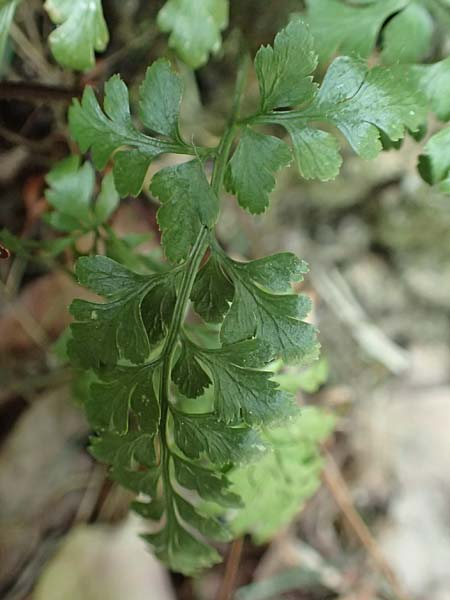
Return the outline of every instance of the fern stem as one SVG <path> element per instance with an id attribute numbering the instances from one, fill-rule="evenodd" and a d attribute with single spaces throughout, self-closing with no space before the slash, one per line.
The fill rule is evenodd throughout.
<path id="1" fill-rule="evenodd" d="M 165 424 L 167 416 L 169 397 L 170 375 L 172 359 L 180 333 L 181 327 L 187 308 L 194 281 L 202 259 L 209 245 L 209 230 L 205 226 L 200 232 L 185 265 L 185 269 L 175 307 L 173 317 L 162 352 L 163 364 L 162 369 L 160 395 L 162 413 L 161 422 L 161 432 L 164 436 Z M 232 122 L 226 129 L 218 148 L 218 157 L 214 165 L 211 186 L 218 196 L 222 187 L 229 153 L 235 133 L 235 126 Z"/>
<path id="2" fill-rule="evenodd" d="M 175 306 L 173 316 L 161 355 L 162 361 L 159 396 L 161 407 L 161 419 L 159 428 L 161 447 L 161 456 L 164 497 L 168 515 L 168 528 L 174 513 L 174 508 L 172 502 L 172 493 L 170 479 L 170 451 L 167 440 L 167 425 L 170 402 L 170 387 L 172 363 L 177 344 L 180 336 L 182 324 L 186 313 L 192 288 L 203 257 L 210 243 L 210 230 L 204 226 L 200 232 L 185 265 L 185 269 Z M 236 122 L 238 118 L 241 98 L 244 87 L 248 64 L 248 54 L 243 54 L 240 62 L 230 118 L 217 149 L 211 182 L 211 186 L 215 194 L 219 197 L 223 184 L 230 151 L 236 131 Z"/>
<path id="3" fill-rule="evenodd" d="M 161 456 L 164 494 L 166 507 L 168 512 L 168 526 L 169 528 L 173 514 L 172 495 L 170 481 L 170 454 L 167 441 L 167 424 L 169 405 L 170 386 L 172 362 L 180 332 L 181 327 L 188 304 L 195 277 L 208 244 L 208 228 L 202 228 L 186 264 L 186 269 L 184 274 L 174 310 L 174 314 L 162 352 L 162 366 L 160 382 L 160 392 L 159 396 L 161 407 L 161 419 L 159 428 L 161 445 Z"/>

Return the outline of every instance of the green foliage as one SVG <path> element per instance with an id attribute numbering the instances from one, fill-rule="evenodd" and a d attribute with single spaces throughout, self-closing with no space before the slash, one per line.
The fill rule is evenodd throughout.
<path id="1" fill-rule="evenodd" d="M 158 25 L 163 32 L 170 33 L 169 40 L 169 46 L 175 49 L 183 61 L 193 68 L 197 68 L 206 63 L 210 52 L 216 53 L 221 47 L 221 31 L 227 27 L 229 6 L 228 0 L 167 0 L 166 4 L 159 12 L 157 20 Z"/>
<path id="2" fill-rule="evenodd" d="M 273 379 L 279 384 L 281 388 L 289 392 L 294 393 L 301 391 L 311 394 L 315 392 L 327 381 L 329 373 L 328 361 L 324 358 L 321 358 L 310 366 L 305 369 L 300 369 L 296 366 L 285 368 L 281 360 L 279 364 L 280 372 Z M 277 365 L 275 364 L 271 367 L 276 373 Z"/>
<path id="3" fill-rule="evenodd" d="M 334 178 L 338 174 L 342 161 L 337 140 L 330 132 L 316 128 L 318 123 L 338 128 L 358 154 L 365 159 L 375 158 L 382 149 L 381 135 L 394 142 L 403 138 L 406 130 L 417 131 L 424 121 L 426 112 L 426 99 L 419 90 L 417 75 L 399 65 L 369 69 L 357 58 L 339 57 L 331 64 L 318 90 L 311 78 L 317 63 L 317 57 L 312 50 L 312 36 L 301 20 L 294 19 L 283 33 L 278 35 L 273 50 L 269 47 L 260 50 L 254 61 L 261 92 L 261 108 L 257 114 L 243 121 L 247 126 L 243 130 L 237 150 L 231 161 L 227 178 L 228 189 L 236 194 L 241 206 L 254 213 L 262 212 L 267 206 L 268 193 L 276 183 L 273 175 L 280 166 L 290 163 L 287 148 L 271 136 L 254 132 L 249 127 L 259 124 L 277 124 L 283 126 L 291 137 L 294 158 L 300 174 L 306 178 L 317 178 L 324 181 Z M 292 86 L 293 74 L 297 68 L 301 84 L 296 88 Z M 279 67 L 283 51 L 288 67 L 284 70 Z M 300 38 L 307 57 L 297 53 Z M 288 108 L 299 104 L 299 109 L 278 111 L 271 108 Z M 292 97 L 286 96 L 285 90 L 292 90 Z M 273 79 L 268 76 L 271 64 Z"/>
<path id="4" fill-rule="evenodd" d="M 259 435 L 255 430 L 245 425 L 224 428 L 220 422 L 208 415 L 201 414 L 197 415 L 193 414 L 189 415 L 173 411 L 174 431 L 176 443 L 186 456 L 192 459 L 207 458 L 211 463 L 222 466 L 241 462 L 243 458 L 250 460 L 265 448 Z"/>
<path id="5" fill-rule="evenodd" d="M 425 118 L 425 105 L 422 97 L 415 89 L 414 80 L 407 75 L 401 66 L 389 68 L 377 67 L 370 70 L 361 62 L 354 59 L 342 57 L 335 60 L 328 70 L 318 94 L 311 105 L 304 111 L 307 119 L 321 120 L 330 123 L 340 129 L 356 152 L 363 158 L 369 159 L 375 158 L 382 149 L 380 138 L 380 130 L 393 142 L 403 138 L 406 128 L 416 132 Z M 295 115 L 292 120 L 296 121 Z"/>
<path id="6" fill-rule="evenodd" d="M 212 254 L 211 255 L 196 277 L 191 294 L 194 309 L 203 319 L 207 323 L 220 323 L 227 312 L 229 308 L 229 302 L 233 299 L 234 293 L 234 286 L 225 274 L 222 269 L 220 258 L 218 255 Z"/>
<path id="7" fill-rule="evenodd" d="M 232 193 L 236 194 L 239 204 L 253 214 L 263 213 L 269 207 L 269 194 L 273 191 L 276 181 L 274 176 L 279 169 L 289 164 L 292 160 L 291 153 L 287 145 L 281 140 L 275 137 L 261 134 L 253 131 L 250 127 L 245 127 L 236 150 L 229 164 L 226 181 L 227 189 Z"/>
<path id="8" fill-rule="evenodd" d="M 389 21 L 384 29 L 383 36 L 383 46 L 382 57 L 384 62 L 389 64 L 402 63 L 410 63 L 419 62 L 426 57 L 430 50 L 434 29 L 434 24 L 431 15 L 425 7 L 418 3 L 409 3 L 399 14 L 395 16 Z"/>
<path id="9" fill-rule="evenodd" d="M 104 52 L 109 42 L 109 31 L 103 15 L 102 0 L 46 0 L 44 5 L 49 17 L 56 27 L 50 34 L 48 40 L 53 56 L 60 65 L 67 68 L 82 71 L 90 70 L 95 64 L 95 52 Z M 229 0 L 168 0 L 158 14 L 157 23 L 162 32 L 169 33 L 169 46 L 175 50 L 184 62 L 195 69 L 207 62 L 210 53 L 217 53 L 222 45 L 221 34 L 228 24 Z M 15 10 L 21 0 L 0 0 L 0 59 L 2 58 Z"/>
<path id="10" fill-rule="evenodd" d="M 25 238 L 21 239 L 4 230 L 0 232 L 0 240 L 12 251 L 29 260 L 53 261 L 66 250 L 80 254 L 77 248 L 78 242 L 83 239 L 85 247 L 90 238 L 85 235 L 90 233 L 92 251 L 100 238 L 107 246 L 115 238 L 108 226 L 108 222 L 118 206 L 119 197 L 115 188 L 112 173 L 107 173 L 103 178 L 98 189 L 93 168 L 89 162 L 81 163 L 79 156 L 71 156 L 55 165 L 45 178 L 48 186 L 45 196 L 49 207 L 42 217 L 54 237 L 40 241 Z M 133 253 L 137 262 L 138 257 Z"/>
<path id="11" fill-rule="evenodd" d="M 112 370 L 99 373 L 100 382 L 92 385 L 91 394 L 86 403 L 86 413 L 91 424 L 99 430 L 113 430 L 115 434 L 120 436 L 129 433 L 131 420 L 138 424 L 139 430 L 153 436 L 158 429 L 160 417 L 159 407 L 153 387 L 153 369 L 146 367 L 142 368 L 136 367 L 119 367 Z"/>
<path id="12" fill-rule="evenodd" d="M 291 293 L 290 280 L 298 282 L 302 280 L 302 275 L 305 271 L 304 263 L 292 256 L 292 261 L 297 261 L 295 270 L 291 268 L 290 254 L 286 262 L 284 253 L 270 257 L 272 265 L 276 264 L 279 271 L 275 276 L 270 277 L 270 271 L 266 267 L 266 259 L 249 263 L 239 263 L 228 258 L 223 261 L 223 268 L 235 288 L 230 308 L 225 317 L 221 331 L 221 339 L 223 343 L 230 344 L 255 335 L 263 341 L 272 359 L 280 357 L 289 362 L 307 363 L 316 357 L 318 349 L 316 344 L 314 328 L 303 320 L 311 308 L 310 299 L 306 296 Z M 281 280 L 285 284 L 283 289 L 280 284 Z"/>
<path id="13" fill-rule="evenodd" d="M 318 57 L 314 49 L 313 40 L 309 33 L 307 26 L 300 20 L 294 20 L 284 29 L 276 35 L 273 46 L 261 47 L 257 53 L 254 61 L 259 85 L 261 101 L 261 112 L 267 112 L 276 108 L 305 104 L 314 97 L 316 88 L 311 75 L 317 66 Z"/>
<path id="14" fill-rule="evenodd" d="M 153 440 L 153 435 L 141 431 L 129 432 L 122 435 L 114 433 L 106 433 L 101 437 L 95 437 L 91 438 L 90 452 L 98 460 L 115 466 L 116 469 L 127 468 L 135 464 L 141 464 L 151 468 L 155 461 L 155 452 Z"/>
<path id="15" fill-rule="evenodd" d="M 235 468 L 229 475 L 233 490 L 242 497 L 243 507 L 236 510 L 231 522 L 231 527 L 235 535 L 250 533 L 256 543 L 265 543 L 283 526 L 287 525 L 301 509 L 303 504 L 319 488 L 322 460 L 317 445 L 331 433 L 334 423 L 332 416 L 312 407 L 306 407 L 290 422 L 275 428 L 267 428 L 264 432 L 263 439 L 271 449 L 259 461 Z"/>
<path id="16" fill-rule="evenodd" d="M 104 112 L 100 107 L 91 87 L 85 89 L 81 103 L 75 99 L 69 111 L 69 124 L 73 138 L 77 141 L 83 153 L 90 149 L 95 167 L 103 169 L 111 155 L 115 152 L 114 174 L 116 186 L 121 196 L 136 195 L 141 191 L 147 170 L 152 160 L 164 153 L 171 152 L 196 155 L 195 148 L 183 142 L 178 133 L 178 117 L 182 88 L 181 80 L 165 59 L 159 59 L 147 70 L 146 77 L 141 87 L 139 105 L 141 118 L 144 124 L 157 133 L 164 135 L 163 139 L 144 134 L 136 129 L 130 113 L 128 91 L 120 77 L 114 75 L 105 86 Z"/>
<path id="17" fill-rule="evenodd" d="M 366 58 L 370 55 L 381 37 L 381 58 L 385 64 L 416 63 L 428 58 L 436 37 L 450 29 L 450 14 L 445 0 L 366 0 L 359 2 L 344 0 L 307 0 L 306 19 L 310 26 L 315 42 L 313 49 L 312 37 L 293 35 L 288 25 L 275 39 L 274 47 L 261 47 L 255 61 L 261 92 L 262 110 L 266 111 L 278 105 L 295 105 L 307 100 L 314 87 L 308 74 L 315 69 L 317 57 L 322 65 L 327 63 L 336 53 Z M 210 53 L 216 53 L 221 47 L 221 34 L 228 24 L 229 0 L 168 0 L 158 13 L 157 22 L 160 30 L 169 34 L 169 45 L 187 65 L 197 69 L 207 62 Z M 104 52 L 110 38 L 104 17 L 101 0 L 46 0 L 44 7 L 56 27 L 49 35 L 49 45 L 56 60 L 64 67 L 82 71 L 92 68 L 95 63 L 95 52 Z M 0 57 L 2 55 L 16 7 L 21 0 L 3 0 L 0 4 Z M 278 78 L 284 79 L 284 87 L 275 84 Z M 302 65 L 298 64 L 294 57 L 302 55 Z"/>
<path id="18" fill-rule="evenodd" d="M 101 0 L 46 0 L 45 7 L 52 21 L 58 26 L 49 36 L 49 43 L 54 57 L 62 66 L 78 70 L 86 70 L 93 67 L 95 62 L 94 51 L 101 52 L 105 50 L 109 40 L 108 30 L 104 19 Z"/>
<path id="19" fill-rule="evenodd" d="M 69 247 L 74 245 L 76 241 L 76 237 L 71 235 L 59 238 L 40 241 L 31 239 L 23 239 L 13 234 L 5 228 L 0 231 L 0 241 L 10 252 L 15 254 L 30 261 L 35 260 L 52 260 Z"/>
<path id="20" fill-rule="evenodd" d="M 344 57 L 336 59 L 329 68 L 320 89 L 312 81 L 312 75 L 317 63 L 310 34 L 302 21 L 296 18 L 277 36 L 273 49 L 269 46 L 261 49 L 254 60 L 261 93 L 261 108 L 255 116 L 244 120 L 238 145 L 226 172 L 226 187 L 237 196 L 240 205 L 253 213 L 261 213 L 267 208 L 269 194 L 275 184 L 275 172 L 292 161 L 292 153 L 282 140 L 253 130 L 251 126 L 262 123 L 282 125 L 291 136 L 297 166 L 302 176 L 327 180 L 337 175 L 342 161 L 335 138 L 328 132 L 313 128 L 317 122 L 329 124 L 341 130 L 357 153 L 364 158 L 373 158 L 382 150 L 381 133 L 393 142 L 402 139 L 406 130 L 416 131 L 425 119 L 425 98 L 417 89 L 417 77 L 398 66 L 369 69 L 359 60 Z M 208 150 L 195 148 L 183 142 L 178 128 L 179 110 L 182 88 L 179 78 L 165 60 L 159 60 L 148 70 L 140 95 L 140 113 L 142 121 L 171 140 L 152 137 L 139 132 L 132 123 L 126 86 L 115 76 L 105 85 L 104 113 L 90 88 L 85 91 L 81 104 L 75 100 L 69 114 L 71 132 L 83 152 L 91 148 L 94 162 L 98 168 L 103 168 L 110 156 L 120 148 L 115 156 L 114 171 L 116 186 L 121 195 L 136 194 L 141 190 L 149 164 L 156 157 L 165 152 L 193 154 Z M 172 261 L 183 259 L 201 223 L 210 227 L 188 204 L 183 207 L 187 226 L 183 236 L 179 235 L 184 226 L 179 222 L 167 239 L 179 239 L 180 251 L 173 245 Z M 164 189 L 158 177 L 152 188 L 155 195 L 169 197 L 160 212 L 164 232 L 166 214 L 178 209 L 177 194 Z M 186 189 L 187 178 L 181 184 L 183 168 L 172 169 L 173 189 L 175 180 Z M 292 102 L 302 107 L 297 110 L 272 111 L 273 108 L 289 107 Z M 298 72 L 298 86 L 292 84 L 294 72 Z M 154 124 L 159 115 L 160 125 Z"/>
<path id="21" fill-rule="evenodd" d="M 103 179 L 100 192 L 94 204 L 92 200 L 95 186 L 95 174 L 91 165 L 87 162 L 80 166 L 80 160 L 78 156 L 72 156 L 56 165 L 47 176 L 46 181 L 50 187 L 46 193 L 46 198 L 49 204 L 54 210 L 47 215 L 47 222 L 55 229 L 63 232 L 90 231 L 107 222 L 117 207 L 119 198 L 114 186 L 112 174 L 106 175 Z"/>
<path id="22" fill-rule="evenodd" d="M 307 265 L 287 252 L 247 263 L 232 261 L 210 236 L 218 216 L 218 196 L 229 160 L 228 150 L 215 157 L 221 180 L 215 171 L 210 185 L 201 159 L 211 151 L 184 144 L 177 124 L 182 85 L 166 61 L 157 61 L 148 71 L 140 95 L 140 117 L 148 128 L 164 137 L 153 137 L 139 132 L 132 124 L 125 85 L 116 77 L 107 82 L 103 113 L 91 90 L 87 90 L 81 104 L 75 101 L 70 112 L 70 129 L 83 150 L 92 149 L 93 160 L 100 169 L 113 155 L 115 179 L 120 191 L 124 192 L 122 172 L 116 168 L 125 153 L 129 161 L 127 189 L 141 187 L 146 169 L 133 168 L 137 151 L 147 162 L 163 151 L 196 154 L 196 159 L 158 171 L 149 189 L 161 202 L 158 217 L 165 254 L 176 266 L 157 274 L 139 274 L 104 256 L 80 258 L 76 271 L 78 281 L 106 299 L 104 303 L 76 300 L 70 309 L 75 319 L 67 349 L 74 363 L 95 370 L 97 379 L 85 404 L 87 417 L 96 432 L 92 452 L 111 466 L 111 474 L 120 484 L 150 497 L 148 502 L 137 502 L 134 507 L 142 515 L 156 522 L 156 531 L 145 536 L 157 554 L 175 569 L 191 573 L 220 559 L 218 553 L 206 540 L 230 538 L 225 523 L 202 513 L 202 504 L 193 500 L 186 490 L 195 490 L 198 497 L 216 504 L 219 513 L 231 504 L 239 504 L 236 495 L 229 491 L 224 469 L 255 458 L 264 448 L 260 428 L 284 420 L 297 412 L 292 396 L 279 388 L 266 364 L 276 358 L 307 362 L 317 355 L 316 329 L 303 320 L 311 307 L 308 298 L 293 293 L 291 284 L 301 280 Z M 206 322 L 221 322 L 219 344 L 203 346 L 183 333 L 182 318 L 190 295 L 194 306 Z M 284 150 L 283 165 L 290 156 L 289 148 L 276 138 L 268 138 Z M 198 400 L 195 412 L 186 409 L 185 397 Z M 209 247 L 210 257 L 199 271 L 200 261 Z M 152 448 L 144 462 L 142 454 L 145 448 Z M 249 129 L 251 141 L 259 135 Z M 264 202 L 274 184 L 270 181 Z"/>
<path id="23" fill-rule="evenodd" d="M 306 179 L 311 179 L 316 178 L 322 181 L 327 181 L 336 177 L 339 173 L 342 162 L 342 158 L 339 151 L 339 142 L 334 136 L 327 132 L 309 127 L 305 127 L 300 123 L 290 122 L 286 122 L 285 127 L 291 137 L 296 164 L 300 174 Z"/>
<path id="24" fill-rule="evenodd" d="M 419 171 L 425 181 L 430 184 L 434 185 L 438 185 L 439 189 L 445 193 L 450 193 L 450 126 L 436 134 L 429 139 L 424 148 L 423 153 L 419 159 Z"/>
<path id="25" fill-rule="evenodd" d="M 107 257 L 96 256 L 80 258 L 77 264 L 76 273 L 78 281 L 95 292 L 107 298 L 110 302 L 102 304 L 77 299 L 71 306 L 71 312 L 77 321 L 72 327 L 73 338 L 69 344 L 70 354 L 84 366 L 115 365 L 120 358 L 138 364 L 149 357 L 151 345 L 156 343 L 163 337 L 172 314 L 175 298 L 174 279 L 170 273 L 157 275 L 139 275 L 129 270 Z"/>
<path id="26" fill-rule="evenodd" d="M 318 60 L 309 30 L 301 20 L 295 18 L 275 39 L 274 45 L 259 49 L 254 63 L 260 91 L 259 109 L 243 119 L 238 117 L 244 71 L 240 72 L 232 114 L 216 149 L 185 143 L 179 123 L 183 87 L 181 78 L 164 58 L 156 61 L 147 71 L 139 96 L 139 116 L 148 133 L 141 133 L 131 115 L 127 87 L 117 75 L 106 82 L 103 108 L 88 87 L 81 102 L 74 100 L 69 115 L 70 131 L 84 153 L 90 150 L 94 164 L 101 170 L 112 160 L 115 184 L 121 196 L 138 194 L 146 183 L 149 164 L 164 152 L 190 156 L 191 160 L 158 170 L 148 188 L 160 204 L 157 216 L 167 263 L 158 270 L 135 265 L 101 222 L 116 206 L 102 190 L 92 209 L 93 170 L 74 161 L 61 167 L 65 180 L 64 189 L 56 173 L 50 179 L 49 201 L 63 217 L 107 232 L 106 251 L 115 245 L 118 258 L 91 256 L 79 259 L 76 269 L 77 280 L 105 300 L 99 301 L 74 300 L 68 352 L 74 364 L 92 371 L 93 381 L 84 407 L 93 431 L 92 454 L 109 465 L 111 477 L 138 496 L 132 507 L 150 523 L 145 537 L 157 555 L 173 569 L 190 575 L 221 560 L 214 543 L 248 531 L 261 541 L 286 522 L 317 487 L 320 464 L 318 445 L 333 426 L 328 416 L 312 408 L 300 411 L 294 397 L 299 387 L 313 392 L 328 376 L 323 361 L 313 371 L 298 371 L 319 357 L 316 327 L 306 321 L 311 301 L 296 288 L 307 272 L 307 265 L 288 251 L 248 262 L 231 259 L 213 236 L 219 214 L 219 201 L 224 187 L 233 193 L 242 207 L 255 214 L 267 210 L 277 171 L 295 160 L 301 175 L 325 180 L 336 176 L 342 161 L 336 136 L 327 129 L 337 128 L 362 158 L 374 158 L 382 149 L 381 136 L 395 143 L 409 130 L 416 131 L 425 118 L 425 100 L 418 90 L 420 75 L 397 66 L 368 69 L 358 58 L 340 57 L 331 64 L 320 87 L 312 81 Z M 159 19 L 167 18 L 177 50 L 185 27 L 191 27 L 192 5 L 176 1 L 167 3 Z M 293 149 L 278 137 L 255 129 L 260 125 L 281 125 L 291 137 Z M 213 2 L 196 5 L 196 28 L 207 26 L 197 11 L 212 10 L 216 18 L 226 4 Z M 202 46 L 204 39 L 199 33 L 198 60 L 203 61 L 213 45 Z M 190 301 L 197 315 L 190 326 L 184 324 Z M 213 173 L 209 179 L 209 159 L 213 159 Z"/>
<path id="27" fill-rule="evenodd" d="M 381 31 L 382 59 L 388 64 L 419 62 L 430 54 L 433 38 L 440 25 L 448 31 L 450 27 L 450 16 L 447 6 L 442 6 L 440 0 L 432 3 L 427 0 L 372 0 L 356 2 L 350 2 L 346 0 L 307 0 L 307 19 L 315 39 L 320 62 L 324 64 L 336 53 L 353 55 L 366 58 L 373 52 Z"/>
<path id="28" fill-rule="evenodd" d="M 169 62 L 162 59 L 154 62 L 148 69 L 144 80 L 140 88 L 140 117 L 143 124 L 150 130 L 173 139 L 179 138 L 178 122 L 183 90 L 183 83 L 181 79 L 172 69 Z"/>
<path id="29" fill-rule="evenodd" d="M 251 426 L 283 419 L 293 411 L 292 399 L 281 391 L 276 383 L 271 380 L 271 373 L 258 368 L 265 366 L 271 354 L 265 345 L 257 339 L 246 339 L 240 342 L 228 344 L 219 349 L 202 349 L 186 339 L 182 346 L 190 348 L 184 351 L 178 360 L 175 371 L 175 381 L 180 381 L 178 374 L 181 368 L 184 375 L 189 374 L 189 396 L 196 397 L 205 385 L 208 377 L 204 370 L 206 368 L 211 375 L 211 379 L 214 386 L 214 410 L 217 420 L 234 425 L 245 424 Z M 194 396 L 194 386 L 199 390 Z"/>
<path id="30" fill-rule="evenodd" d="M 311 30 L 315 39 L 320 61 L 323 65 L 336 53 L 354 55 L 366 57 L 373 51 L 380 29 L 387 18 L 407 5 L 408 0 L 377 0 L 370 2 L 348 3 L 343 0 L 307 0 L 307 22 L 311 25 Z"/>
<path id="31" fill-rule="evenodd" d="M 18 4 L 20 0 L 4 0 L 0 5 L 0 65 L 4 56 L 5 50 L 7 44 L 9 33 L 10 28 L 13 21 L 14 15 Z"/>
<path id="32" fill-rule="evenodd" d="M 450 56 L 445 59 L 431 65 L 416 65 L 412 67 L 412 73 L 417 77 L 418 84 L 423 90 L 429 102 L 431 108 L 442 122 L 450 120 L 450 104 L 448 100 L 450 93 Z"/>
<path id="33" fill-rule="evenodd" d="M 152 181 L 151 192 L 161 201 L 162 205 L 158 212 L 158 221 L 162 234 L 162 243 L 167 257 L 174 262 L 179 262 L 186 259 L 195 242 L 202 227 L 212 227 L 216 222 L 218 215 L 218 199 L 210 187 L 201 164 L 197 159 L 178 166 L 167 168 L 156 174 Z"/>

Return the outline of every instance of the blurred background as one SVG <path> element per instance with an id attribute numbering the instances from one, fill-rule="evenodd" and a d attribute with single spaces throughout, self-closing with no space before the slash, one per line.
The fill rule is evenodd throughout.
<path id="1" fill-rule="evenodd" d="M 244 540 L 236 575 L 237 600 L 280 598 L 303 600 L 450 599 L 450 318 L 450 201 L 423 183 L 415 168 L 422 144 L 408 138 L 400 149 L 387 151 L 371 162 L 364 162 L 344 146 L 344 166 L 337 180 L 327 183 L 301 181 L 293 168 L 281 172 L 268 214 L 258 218 L 245 214 L 231 198 L 225 198 L 218 236 L 229 252 L 241 258 L 259 257 L 278 250 L 291 250 L 307 261 L 311 269 L 302 288 L 314 299 L 314 321 L 319 327 L 324 361 L 299 400 L 326 409 L 335 416 L 335 430 L 323 447 L 324 463 L 321 488 L 272 541 L 258 546 L 249 537 Z M 80 406 L 84 384 L 65 363 L 58 340 L 69 323 L 68 304 L 82 293 L 70 275 L 75 256 L 68 250 L 57 258 L 18 250 L 0 263 L 0 597 L 5 600 L 77 600 L 212 599 L 224 589 L 225 563 L 193 580 L 169 573 L 153 559 L 137 536 L 139 520 L 128 513 L 129 495 L 109 482 L 105 468 L 93 460 L 87 451 L 89 431 Z M 57 66 L 43 41 L 52 27 L 39 1 L 30 0 L 19 9 L 2 67 L 3 80 L 24 82 L 14 93 L 0 81 L 0 224 L 24 242 L 52 240 L 55 235 L 46 224 L 45 175 L 55 163 L 76 149 L 68 137 L 66 118 L 68 103 L 88 83 L 100 88 L 111 73 L 120 72 L 134 98 L 147 65 L 167 51 L 167 38 L 157 30 L 154 19 L 162 3 L 132 0 L 103 3 L 112 41 L 90 72 L 79 76 Z M 226 116 L 234 80 L 240 28 L 253 54 L 261 43 L 268 43 L 301 3 L 287 0 L 270 3 L 248 0 L 232 4 L 231 23 L 221 52 L 195 74 L 179 63 L 186 85 L 182 124 L 185 135 L 211 145 L 217 143 Z M 157 203 L 144 193 L 139 198 L 123 200 L 110 223 L 118 238 L 147 234 L 138 252 L 158 257 Z M 251 108 L 257 100 L 257 83 L 250 74 L 246 101 Z M 48 98 L 42 86 L 58 86 L 61 92 Z"/>

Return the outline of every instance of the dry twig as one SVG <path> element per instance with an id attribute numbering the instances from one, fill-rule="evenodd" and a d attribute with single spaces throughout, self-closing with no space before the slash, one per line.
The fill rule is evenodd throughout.
<path id="1" fill-rule="evenodd" d="M 324 450 L 327 460 L 324 472 L 324 480 L 334 499 L 357 537 L 366 550 L 368 554 L 377 568 L 382 574 L 399 600 L 410 600 L 409 596 L 403 590 L 397 578 L 380 549 L 372 534 L 354 506 L 349 489 L 336 463 L 330 453 Z"/>
<path id="2" fill-rule="evenodd" d="M 233 541 L 228 558 L 224 577 L 219 593 L 218 600 L 232 600 L 233 594 L 235 587 L 243 545 L 243 538 L 242 537 Z"/>

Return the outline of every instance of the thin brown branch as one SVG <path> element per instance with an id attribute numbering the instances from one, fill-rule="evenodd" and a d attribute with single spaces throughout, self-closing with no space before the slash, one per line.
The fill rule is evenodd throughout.
<path id="1" fill-rule="evenodd" d="M 227 561 L 225 573 L 219 593 L 218 600 L 232 600 L 239 568 L 239 565 L 243 547 L 243 538 L 242 537 L 233 541 Z"/>
<path id="2" fill-rule="evenodd" d="M 93 514 L 101 493 L 106 477 L 106 471 L 105 466 L 97 463 L 93 467 L 82 498 L 81 499 L 77 512 L 73 520 L 73 524 L 83 523 L 87 523 Z"/>
<path id="3" fill-rule="evenodd" d="M 53 144 L 54 144 L 55 138 L 53 135 L 41 140 L 32 140 L 1 125 L 0 126 L 0 138 L 2 138 L 8 142 L 17 146 L 24 146 L 34 151 L 42 153 L 43 151 L 51 149 Z"/>
<path id="4" fill-rule="evenodd" d="M 325 450 L 327 461 L 324 471 L 324 481 L 331 493 L 336 503 L 344 515 L 356 536 L 364 547 L 374 564 L 384 577 L 399 600 L 411 600 L 402 588 L 395 574 L 383 554 L 369 529 L 354 506 L 350 491 L 336 463 L 330 453 Z"/>
<path id="5" fill-rule="evenodd" d="M 27 100 L 31 102 L 42 101 L 49 101 L 70 102 L 75 97 L 80 97 L 82 93 L 82 88 L 68 88 L 60 86 L 50 86 L 35 83 L 4 81 L 0 83 L 0 99 L 20 99 Z"/>

